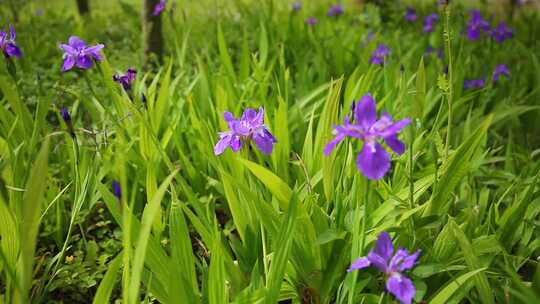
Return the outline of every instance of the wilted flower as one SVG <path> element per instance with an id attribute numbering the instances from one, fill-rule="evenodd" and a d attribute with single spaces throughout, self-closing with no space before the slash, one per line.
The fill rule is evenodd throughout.
<path id="1" fill-rule="evenodd" d="M 490 27 L 489 23 L 487 21 L 483 19 L 479 10 L 472 10 L 471 13 L 471 17 L 467 25 L 467 38 L 472 41 L 478 40 L 480 37 L 481 31 L 489 31 Z"/>
<path id="2" fill-rule="evenodd" d="M 338 4 L 333 4 L 329 9 L 327 13 L 327 16 L 332 17 L 336 17 L 344 13 L 344 9 L 342 5 Z"/>
<path id="3" fill-rule="evenodd" d="M 381 117 L 377 120 L 376 104 L 374 98 L 369 94 L 365 94 L 357 104 L 353 103 L 353 122 L 351 122 L 349 116 L 345 116 L 343 125 L 335 126 L 333 133 L 336 137 L 327 144 L 323 152 L 327 156 L 331 153 L 335 146 L 347 137 L 351 137 L 359 139 L 364 143 L 361 151 L 358 155 L 356 163 L 357 167 L 368 179 L 375 180 L 381 179 L 387 173 L 391 166 L 389 154 L 377 140 L 381 139 L 398 155 L 404 154 L 405 149 L 405 145 L 397 138 L 397 134 L 411 122 L 409 118 L 393 122 L 391 116 L 387 113 L 382 113 Z"/>
<path id="4" fill-rule="evenodd" d="M 383 64 L 386 56 L 390 55 L 390 49 L 385 45 L 381 43 L 382 44 L 378 44 L 377 48 L 372 52 L 372 55 L 369 61 L 370 64 L 374 64 L 379 65 Z"/>
<path id="5" fill-rule="evenodd" d="M 129 91 L 131 88 L 132 84 L 136 77 L 137 73 L 135 69 L 131 68 L 129 68 L 126 73 L 127 74 L 123 75 L 117 74 L 113 76 L 113 80 L 118 83 L 121 84 L 125 91 Z"/>
<path id="6" fill-rule="evenodd" d="M 423 32 L 429 33 L 433 31 L 435 25 L 439 20 L 439 16 L 437 13 L 433 13 L 425 17 L 424 22 Z"/>
<path id="7" fill-rule="evenodd" d="M 470 89 L 483 88 L 485 84 L 485 80 L 483 79 L 473 79 L 469 80 L 464 80 L 464 86 L 463 84 L 464 89 Z"/>
<path id="8" fill-rule="evenodd" d="M 302 7 L 302 3 L 299 1 L 297 1 L 293 3 L 292 6 L 292 10 L 297 11 L 301 10 Z"/>
<path id="9" fill-rule="evenodd" d="M 310 16 L 312 17 L 308 17 L 305 21 L 305 24 L 310 26 L 314 26 L 314 25 L 318 24 L 318 19 L 315 19 L 317 18 Z"/>
<path id="10" fill-rule="evenodd" d="M 366 257 L 362 257 L 355 260 L 347 271 L 348 272 L 373 266 L 386 275 L 386 282 L 385 286 L 386 290 L 395 296 L 402 304 L 410 304 L 415 295 L 416 291 L 412 281 L 402 273 L 413 268 L 420 254 L 420 249 L 410 255 L 406 249 L 400 248 L 394 252 L 394 246 L 388 232 L 382 232 L 378 237 L 374 248 L 370 251 Z"/>
<path id="11" fill-rule="evenodd" d="M 249 108 L 245 110 L 241 118 L 236 120 L 231 112 L 224 112 L 224 118 L 228 125 L 230 131 L 223 132 L 219 132 L 220 138 L 214 149 L 215 156 L 223 153 L 228 146 L 235 152 L 239 151 L 241 148 L 243 143 L 253 140 L 260 151 L 266 154 L 270 154 L 273 150 L 273 146 L 277 141 L 264 124 L 264 109 L 261 107 L 258 112 L 254 109 Z"/>
<path id="12" fill-rule="evenodd" d="M 417 19 L 416 10 L 413 8 L 410 7 L 406 9 L 405 20 L 409 22 L 415 22 Z"/>
<path id="13" fill-rule="evenodd" d="M 114 179 L 111 183 L 111 186 L 113 193 L 118 200 L 121 200 L 122 194 L 121 187 L 119 182 L 115 180 Z"/>
<path id="14" fill-rule="evenodd" d="M 76 36 L 71 36 L 69 39 L 68 44 L 60 44 L 60 48 L 64 51 L 63 57 L 64 61 L 62 68 L 62 71 L 66 71 L 71 69 L 75 66 L 81 69 L 87 69 L 92 68 L 95 60 L 101 61 L 103 58 L 101 54 L 100 55 L 100 50 L 104 48 L 104 44 L 98 44 L 94 46 L 87 47 L 85 42 Z"/>
<path id="15" fill-rule="evenodd" d="M 15 42 L 16 34 L 14 29 L 12 25 L 9 25 L 9 38 L 8 40 L 8 35 L 4 30 L 0 31 L 0 48 L 3 52 L 5 57 L 15 57 L 20 58 L 22 54 L 21 50 L 18 47 Z"/>
<path id="16" fill-rule="evenodd" d="M 505 64 L 500 64 L 496 66 L 493 72 L 492 79 L 493 83 L 494 82 L 498 81 L 501 75 L 508 77 L 510 76 L 510 72 L 508 68 Z"/>
<path id="17" fill-rule="evenodd" d="M 165 9 L 166 5 L 166 0 L 160 0 L 158 4 L 155 5 L 153 12 L 153 16 L 157 16 L 161 14 Z"/>
<path id="18" fill-rule="evenodd" d="M 496 42 L 501 43 L 505 41 L 507 39 L 509 39 L 513 37 L 513 32 L 507 25 L 504 21 L 501 21 L 496 27 L 491 30 L 490 34 L 491 36 Z"/>

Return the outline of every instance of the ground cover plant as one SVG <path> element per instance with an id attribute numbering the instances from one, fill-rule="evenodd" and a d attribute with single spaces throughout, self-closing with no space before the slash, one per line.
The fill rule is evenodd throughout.
<path id="1" fill-rule="evenodd" d="M 4 0 L 0 2 L 0 282 L 0 303 L 540 303 L 540 91 L 540 18 L 535 1 L 484 2 L 466 1 L 250 1 L 246 0 L 154 1 L 58 1 Z"/>

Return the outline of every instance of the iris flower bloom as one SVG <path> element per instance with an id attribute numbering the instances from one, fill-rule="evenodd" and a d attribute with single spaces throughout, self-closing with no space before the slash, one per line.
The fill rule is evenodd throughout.
<path id="1" fill-rule="evenodd" d="M 489 31 L 490 27 L 489 23 L 485 20 L 483 19 L 479 10 L 472 10 L 471 13 L 471 18 L 468 23 L 467 28 L 467 38 L 472 41 L 478 40 L 480 37 L 481 31 Z"/>
<path id="2" fill-rule="evenodd" d="M 137 73 L 135 69 L 131 68 L 129 68 L 126 73 L 127 74 L 123 75 L 117 74 L 113 76 L 113 80 L 118 83 L 121 84 L 125 91 L 130 91 L 132 84 L 136 77 Z"/>
<path id="3" fill-rule="evenodd" d="M 427 33 L 429 33 L 433 31 L 435 24 L 439 21 L 439 17 L 437 13 L 433 13 L 425 17 L 424 22 L 424 26 L 423 31 Z"/>
<path id="4" fill-rule="evenodd" d="M 463 84 L 464 89 L 476 89 L 483 88 L 485 84 L 485 80 L 483 79 L 473 79 L 469 80 L 464 80 L 464 86 Z"/>
<path id="5" fill-rule="evenodd" d="M 355 260 L 347 271 L 349 272 L 373 266 L 386 275 L 386 290 L 395 296 L 402 304 L 410 304 L 415 295 L 416 291 L 414 286 L 411 280 L 402 273 L 414 267 L 420 254 L 420 249 L 411 255 L 406 249 L 400 248 L 394 253 L 394 247 L 391 239 L 388 233 L 382 232 L 378 237 L 374 249 L 371 250 L 366 257 L 362 257 Z"/>
<path id="6" fill-rule="evenodd" d="M 16 33 L 12 25 L 9 25 L 9 40 L 8 38 L 8 34 L 4 31 L 0 31 L 0 48 L 3 52 L 6 58 L 7 57 L 15 57 L 20 58 L 22 54 L 21 50 L 18 47 L 15 42 L 16 34 Z"/>
<path id="7" fill-rule="evenodd" d="M 495 67 L 492 77 L 492 81 L 494 82 L 498 81 L 501 75 L 508 77 L 510 76 L 510 72 L 508 68 L 505 64 L 500 64 Z"/>
<path id="8" fill-rule="evenodd" d="M 260 151 L 266 154 L 271 154 L 274 145 L 277 141 L 264 124 L 264 110 L 261 106 L 258 112 L 254 109 L 249 108 L 245 110 L 241 118 L 236 120 L 231 112 L 224 112 L 224 118 L 228 125 L 230 131 L 223 132 L 219 132 L 220 138 L 214 149 L 215 155 L 220 155 L 229 147 L 235 152 L 239 151 L 242 147 L 243 143 L 253 140 Z"/>
<path id="9" fill-rule="evenodd" d="M 345 116 L 343 125 L 335 126 L 333 133 L 336 137 L 324 147 L 324 153 L 327 157 L 338 144 L 347 137 L 351 137 L 359 139 L 363 142 L 363 147 L 356 160 L 356 164 L 361 173 L 371 180 L 377 180 L 382 178 L 389 170 L 391 166 L 389 154 L 378 141 L 382 138 L 387 146 L 391 148 L 396 154 L 400 155 L 404 153 L 406 145 L 397 138 L 398 133 L 412 121 L 408 118 L 394 122 L 389 114 L 383 112 L 380 118 L 377 120 L 376 104 L 374 98 L 369 94 L 365 94 L 356 105 L 353 101 L 353 113 L 354 119 L 351 123 L 349 116 Z"/>
<path id="10" fill-rule="evenodd" d="M 305 21 L 305 24 L 310 26 L 314 26 L 314 25 L 318 24 L 318 19 L 315 19 L 317 18 L 310 16 L 312 17 L 308 17 Z"/>
<path id="11" fill-rule="evenodd" d="M 410 7 L 406 9 L 405 20 L 409 22 L 415 22 L 417 19 L 416 10 Z"/>
<path id="12" fill-rule="evenodd" d="M 335 4 L 330 7 L 327 13 L 327 16 L 332 17 L 336 17 L 343 14 L 344 13 L 344 9 L 342 5 L 338 4 Z"/>
<path id="13" fill-rule="evenodd" d="M 297 11 L 301 10 L 302 6 L 302 3 L 299 1 L 297 1 L 292 4 L 292 9 L 293 11 Z"/>
<path id="14" fill-rule="evenodd" d="M 382 65 L 384 63 L 385 57 L 389 55 L 391 50 L 385 45 L 381 43 L 382 44 L 378 44 L 377 48 L 373 51 L 372 55 L 369 61 L 370 64 Z"/>
<path id="15" fill-rule="evenodd" d="M 94 60 L 101 61 L 103 58 L 99 51 L 104 48 L 104 44 L 99 44 L 89 47 L 87 47 L 86 43 L 77 36 L 71 36 L 68 41 L 68 44 L 60 44 L 60 48 L 64 51 L 63 57 L 64 61 L 62 68 L 63 72 L 67 71 L 71 69 L 75 66 L 81 69 L 88 69 L 92 68 L 94 64 Z"/>
<path id="16" fill-rule="evenodd" d="M 509 39 L 513 37 L 513 32 L 507 25 L 504 21 L 499 23 L 496 27 L 491 30 L 490 34 L 491 36 L 496 42 L 501 43 L 505 41 L 507 39 Z"/>
<path id="17" fill-rule="evenodd" d="M 155 5 L 153 12 L 153 16 L 157 16 L 159 15 L 165 10 L 166 6 L 166 0 L 160 0 L 158 4 Z"/>

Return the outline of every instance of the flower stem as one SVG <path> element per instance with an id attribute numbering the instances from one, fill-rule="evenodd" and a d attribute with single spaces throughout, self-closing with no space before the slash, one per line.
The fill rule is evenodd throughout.
<path id="1" fill-rule="evenodd" d="M 445 43 L 445 52 L 448 57 L 448 89 L 447 93 L 448 111 L 448 122 L 446 138 L 445 153 L 445 162 L 447 161 L 448 157 L 451 138 L 453 111 L 452 107 L 453 101 L 453 72 L 452 61 L 451 44 L 450 21 L 450 17 L 451 13 L 449 4 L 447 4 L 444 11 L 445 13 L 444 37 Z"/>

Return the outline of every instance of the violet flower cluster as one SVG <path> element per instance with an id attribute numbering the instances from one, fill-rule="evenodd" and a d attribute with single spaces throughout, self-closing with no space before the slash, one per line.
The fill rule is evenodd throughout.
<path id="1" fill-rule="evenodd" d="M 12 25 L 9 25 L 9 39 L 8 37 L 8 33 L 2 30 L 0 32 L 0 48 L 6 58 L 13 57 L 20 58 L 22 55 L 22 53 L 18 46 L 15 44 L 16 33 Z"/>
<path id="2" fill-rule="evenodd" d="M 343 125 L 335 126 L 333 133 L 335 137 L 327 145 L 324 149 L 324 153 L 327 157 L 336 146 L 347 137 L 357 138 L 363 142 L 363 146 L 361 151 L 357 157 L 356 164 L 361 173 L 371 180 L 378 180 L 384 177 L 391 167 L 390 156 L 386 149 L 378 142 L 382 139 L 396 154 L 400 155 L 404 153 L 406 145 L 397 138 L 398 133 L 412 121 L 408 118 L 394 122 L 389 114 L 383 112 L 380 118 L 377 120 L 376 104 L 374 98 L 369 94 L 365 94 L 356 105 L 353 101 L 353 122 L 349 116 L 345 116 Z"/>
<path id="3" fill-rule="evenodd" d="M 495 68 L 492 75 L 492 80 L 493 82 L 497 82 L 499 80 L 500 76 L 504 76 L 508 77 L 510 76 L 510 72 L 508 68 L 505 64 L 500 64 L 495 67 Z"/>
<path id="4" fill-rule="evenodd" d="M 498 64 L 494 69 L 492 75 L 492 83 L 494 84 L 499 81 L 500 77 L 502 76 L 509 77 L 510 75 L 510 71 L 508 67 L 504 64 Z M 486 81 L 482 78 L 480 79 L 468 79 L 464 80 L 463 88 L 467 90 L 470 89 L 477 89 L 482 88 L 486 85 Z"/>
<path id="5" fill-rule="evenodd" d="M 122 86 L 126 92 L 131 90 L 132 84 L 136 77 L 137 73 L 135 69 L 131 68 L 129 68 L 126 73 L 126 74 L 123 75 L 117 74 L 113 76 L 113 80 L 118 83 L 122 85 Z"/>
<path id="6" fill-rule="evenodd" d="M 277 141 L 264 124 L 264 109 L 261 107 L 259 111 L 249 108 L 244 111 L 240 119 L 234 118 L 233 114 L 229 112 L 224 112 L 224 118 L 228 125 L 230 131 L 220 132 L 219 134 L 220 138 L 214 148 L 215 155 L 220 155 L 229 147 L 235 152 L 239 151 L 243 145 L 252 141 L 253 141 L 259 150 L 265 154 L 271 154 L 274 145 Z"/>
<path id="7" fill-rule="evenodd" d="M 403 274 L 406 271 L 412 269 L 415 265 L 420 254 L 420 249 L 411 254 L 405 249 L 401 248 L 394 252 L 394 246 L 389 234 L 383 231 L 378 237 L 374 248 L 370 251 L 366 257 L 361 257 L 354 261 L 348 270 L 350 272 L 356 270 L 363 269 L 372 266 L 376 268 L 386 276 L 386 280 L 385 289 L 399 300 L 402 304 L 411 304 L 416 293 L 416 290 L 411 280 Z"/>
<path id="8" fill-rule="evenodd" d="M 104 48 L 104 44 L 99 44 L 89 47 L 87 47 L 86 43 L 77 36 L 71 36 L 68 41 L 68 44 L 60 44 L 60 48 L 64 51 L 63 57 L 64 61 L 62 68 L 63 72 L 67 71 L 75 67 L 82 69 L 90 69 L 94 64 L 94 60 L 101 61 L 103 58 L 99 51 Z"/>

